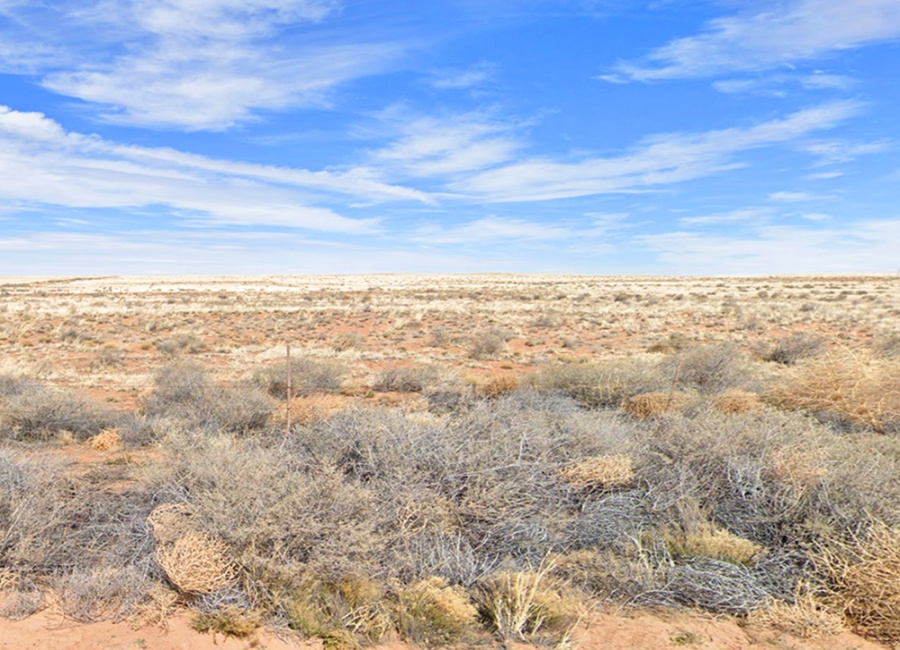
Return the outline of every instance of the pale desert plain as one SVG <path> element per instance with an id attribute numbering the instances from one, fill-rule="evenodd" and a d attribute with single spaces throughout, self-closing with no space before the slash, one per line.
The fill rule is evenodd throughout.
<path id="1" fill-rule="evenodd" d="M 900 641 L 900 276 L 704 278 L 497 275 L 431 275 L 0 278 L 0 648 L 564 647 L 583 648 L 880 648 Z"/>

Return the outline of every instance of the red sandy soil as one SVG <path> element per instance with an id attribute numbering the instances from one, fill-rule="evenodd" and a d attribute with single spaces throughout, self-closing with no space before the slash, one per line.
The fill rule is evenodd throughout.
<path id="1" fill-rule="evenodd" d="M 682 613 L 641 613 L 630 616 L 615 614 L 598 614 L 588 627 L 575 635 L 572 646 L 584 650 L 623 650 L 692 647 L 708 650 L 779 649 L 790 650 L 882 650 L 888 647 L 846 632 L 814 639 L 801 639 L 770 629 L 739 625 L 731 620 L 709 618 Z M 0 650 L 250 650 L 313 650 L 322 648 L 322 642 L 262 631 L 249 639 L 227 638 L 221 635 L 200 634 L 191 629 L 187 614 L 171 619 L 166 629 L 155 626 L 135 628 L 126 623 L 109 623 L 78 624 L 66 621 L 46 610 L 19 622 L 0 620 Z M 410 646 L 397 642 L 381 645 L 379 650 L 413 650 Z M 510 650 L 533 650 L 534 646 L 511 643 Z"/>
<path id="2" fill-rule="evenodd" d="M 214 650 L 237 650 L 247 648 L 257 648 L 261 650 L 282 650 L 304 648 L 322 648 L 321 643 L 281 639 L 272 634 L 262 633 L 252 639 L 239 640 L 218 635 L 196 633 L 190 626 L 188 617 L 180 616 L 170 621 L 166 629 L 155 626 L 147 626 L 137 629 L 125 623 L 102 622 L 89 624 L 80 624 L 62 620 L 46 610 L 19 622 L 0 621 L 0 650 Z"/>

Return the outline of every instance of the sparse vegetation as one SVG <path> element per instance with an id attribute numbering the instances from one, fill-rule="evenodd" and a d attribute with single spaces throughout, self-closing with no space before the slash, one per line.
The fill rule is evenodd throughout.
<path id="1" fill-rule="evenodd" d="M 50 440 L 65 432 L 77 439 L 82 440 L 98 433 L 114 422 L 114 415 L 104 407 L 73 392 L 43 385 L 26 379 L 14 379 L 6 378 L 0 397 L 0 437 L 24 441 Z"/>
<path id="2" fill-rule="evenodd" d="M 421 392 L 437 383 L 440 379 L 440 370 L 432 366 L 424 367 L 402 368 L 387 368 L 379 374 L 372 386 L 373 390 L 382 392 L 391 391 L 413 393 Z"/>
<path id="3" fill-rule="evenodd" d="M 765 356 L 766 360 L 791 366 L 801 360 L 821 355 L 825 350 L 824 342 L 820 336 L 805 332 L 798 332 L 778 340 L 770 352 Z"/>
<path id="4" fill-rule="evenodd" d="M 307 357 L 292 358 L 291 367 L 291 396 L 307 395 L 315 393 L 332 393 L 340 390 L 345 369 L 340 363 L 326 360 L 318 360 Z M 253 374 L 253 382 L 271 395 L 282 399 L 287 395 L 288 385 L 287 362 L 282 362 L 256 369 Z"/>
<path id="5" fill-rule="evenodd" d="M 804 638 L 835 633 L 845 625 L 875 639 L 900 643 L 900 368 L 889 336 L 872 324 L 852 342 L 836 333 L 853 326 L 855 301 L 839 299 L 840 283 L 797 286 L 795 294 L 818 292 L 814 311 L 786 299 L 777 307 L 820 334 L 776 335 L 793 327 L 768 328 L 779 313 L 770 305 L 794 287 L 765 287 L 766 303 L 749 303 L 726 296 L 738 284 L 702 285 L 708 294 L 669 285 L 654 290 L 621 284 L 615 290 L 578 292 L 546 283 L 490 289 L 452 286 L 421 289 L 428 309 L 402 295 L 291 294 L 294 303 L 284 314 L 262 293 L 230 313 L 228 337 L 204 328 L 203 340 L 158 331 L 189 331 L 203 311 L 189 308 L 194 297 L 165 295 L 166 312 L 150 326 L 130 315 L 140 339 L 130 342 L 91 320 L 90 308 L 79 308 L 77 325 L 38 314 L 0 325 L 16 360 L 0 367 L 0 616 L 19 619 L 55 602 L 69 620 L 162 620 L 177 608 L 191 608 L 195 629 L 239 638 L 274 623 L 320 639 L 326 648 L 357 648 L 397 636 L 421 648 L 529 641 L 564 646 L 581 618 L 598 601 L 635 607 L 674 607 L 730 615 Z M 680 309 L 716 332 L 653 325 L 653 310 Z M 34 353 L 42 344 L 76 355 L 76 370 L 44 361 Z M 527 309 L 508 317 L 480 309 L 480 299 L 520 301 Z M 668 633 L 672 645 L 700 645 L 706 638 L 686 628 Z M 296 349 L 289 382 L 281 354 L 283 332 Z M 62 332 L 65 327 L 92 332 L 92 339 Z"/>

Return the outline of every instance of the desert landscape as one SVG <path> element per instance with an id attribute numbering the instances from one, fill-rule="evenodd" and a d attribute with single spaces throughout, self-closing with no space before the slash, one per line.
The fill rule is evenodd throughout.
<path id="1" fill-rule="evenodd" d="M 900 278 L 890 276 L 727 278 L 682 278 L 516 275 L 23 278 L 0 280 L 0 648 L 403 647 L 540 647 L 877 648 L 900 642 L 900 444 Z"/>

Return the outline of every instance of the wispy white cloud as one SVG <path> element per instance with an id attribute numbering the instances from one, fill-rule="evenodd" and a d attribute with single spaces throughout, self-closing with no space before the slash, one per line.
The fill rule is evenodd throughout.
<path id="1" fill-rule="evenodd" d="M 589 227 L 581 231 L 592 236 L 601 236 L 630 227 L 629 220 L 631 215 L 627 213 L 617 213 L 589 212 L 585 215 L 589 220 Z"/>
<path id="2" fill-rule="evenodd" d="M 317 38 L 317 25 L 337 10 L 337 2 L 323 0 L 100 0 L 90 5 L 61 1 L 51 8 L 8 8 L 6 12 L 29 29 L 5 29 L 0 54 L 7 54 L 0 68 L 30 69 L 47 89 L 103 106 L 100 118 L 117 123 L 179 128 L 188 130 L 223 129 L 254 117 L 258 110 L 277 110 L 323 104 L 332 88 L 348 80 L 382 71 L 403 53 L 403 45 L 362 39 Z M 291 43 L 273 38 L 302 28 L 306 30 Z M 84 39 L 85 32 L 93 35 L 89 42 Z"/>
<path id="3" fill-rule="evenodd" d="M 852 102 L 836 102 L 796 112 L 784 118 L 762 123 L 751 127 L 716 130 L 698 134 L 668 134 L 646 138 L 629 153 L 618 157 L 590 158 L 576 162 L 561 162 L 545 159 L 532 159 L 486 170 L 450 184 L 452 190 L 486 201 L 509 202 L 544 200 L 597 194 L 645 191 L 666 185 L 704 177 L 742 165 L 734 159 L 737 153 L 791 141 L 815 131 L 829 129 L 857 112 L 860 106 Z"/>
<path id="4" fill-rule="evenodd" d="M 801 86 L 807 89 L 817 89 L 846 90 L 852 88 L 857 82 L 851 76 L 830 74 L 818 71 L 816 73 L 800 77 L 799 82 Z"/>
<path id="5" fill-rule="evenodd" d="M 476 243 L 490 245 L 501 239 L 512 240 L 553 241 L 568 240 L 577 235 L 575 230 L 563 226 L 521 219 L 502 218 L 495 215 L 453 226 L 445 227 L 434 223 L 421 227 L 411 235 L 410 240 L 432 244 L 445 244 Z"/>
<path id="6" fill-rule="evenodd" d="M 813 173 L 804 175 L 803 179 L 812 180 L 831 180 L 843 176 L 845 172 L 833 170 L 832 171 L 820 172 Z"/>
<path id="7" fill-rule="evenodd" d="M 149 148 L 112 143 L 97 137 L 67 132 L 56 122 L 39 113 L 19 112 L 0 106 L 0 199 L 8 203 L 31 204 L 50 204 L 72 207 L 115 207 L 130 208 L 152 205 L 164 205 L 194 220 L 251 225 L 278 225 L 325 231 L 351 233 L 371 232 L 377 223 L 371 219 L 351 219 L 321 205 L 323 195 L 336 194 L 370 200 L 429 200 L 423 193 L 376 181 L 363 170 L 343 172 L 316 172 L 218 160 L 165 148 Z"/>
<path id="8" fill-rule="evenodd" d="M 773 216 L 774 212 L 771 208 L 765 207 L 750 207 L 727 212 L 693 217 L 684 217 L 679 219 L 679 223 L 686 226 L 709 225 L 725 224 L 734 225 L 760 224 L 766 222 Z"/>
<path id="9" fill-rule="evenodd" d="M 832 195 L 826 195 L 814 194 L 806 192 L 792 191 L 779 191 L 768 194 L 767 198 L 769 201 L 783 203 L 793 203 L 828 200 L 836 198 Z"/>
<path id="10" fill-rule="evenodd" d="M 352 244 L 314 240 L 292 233 L 237 233 L 209 231 L 200 236 L 189 232 L 144 231 L 137 233 L 116 234 L 36 232 L 13 237 L 0 236 L 0 276 L 54 276 L 78 274 L 92 275 L 131 274 L 168 274 L 353 273 L 435 273 L 492 272 L 521 270 L 521 263 L 514 254 L 488 257 L 436 250 L 413 250 L 389 243 Z"/>
<path id="11" fill-rule="evenodd" d="M 895 273 L 900 265 L 896 245 L 900 238 L 900 219 L 864 221 L 826 228 L 816 228 L 776 225 L 761 226 L 753 235 L 715 235 L 693 232 L 676 232 L 642 235 L 634 238 L 634 242 L 647 248 L 669 267 L 661 272 L 674 269 L 679 273 L 703 275 L 727 274 L 732 275 L 746 274 L 837 273 Z"/>
<path id="12" fill-rule="evenodd" d="M 495 72 L 495 66 L 487 62 L 482 62 L 470 67 L 462 69 L 456 68 L 445 68 L 437 69 L 432 72 L 430 83 L 434 88 L 452 90 L 473 88 L 482 84 L 491 78 Z"/>
<path id="13" fill-rule="evenodd" d="M 231 46 L 185 51 L 160 51 L 121 58 L 109 65 L 94 69 L 54 73 L 46 76 L 43 83 L 49 90 L 104 105 L 99 117 L 111 123 L 175 127 L 187 130 L 221 130 L 252 118 L 258 109 L 280 110 L 305 106 L 324 106 L 329 89 L 347 80 L 381 71 L 385 62 L 393 54 L 387 46 L 362 44 L 314 48 L 282 60 L 263 57 L 258 51 Z"/>
<path id="14" fill-rule="evenodd" d="M 785 97 L 796 88 L 807 90 L 848 90 L 857 84 L 853 78 L 843 75 L 829 74 L 819 71 L 812 74 L 774 74 L 758 77 L 720 80 L 713 82 L 712 86 L 717 90 L 724 93 L 749 93 L 779 97 Z"/>
<path id="15" fill-rule="evenodd" d="M 829 141 L 812 142 L 805 145 L 805 150 L 817 157 L 816 164 L 820 166 L 850 162 L 861 156 L 882 153 L 895 148 L 894 142 L 888 139 L 882 139 L 877 141 L 867 142 Z"/>
<path id="16" fill-rule="evenodd" d="M 812 60 L 832 52 L 900 39 L 900 3 L 894 0 L 788 0 L 780 3 L 751 3 L 753 11 L 710 21 L 701 34 L 677 39 L 654 51 L 643 62 L 623 62 L 603 78 L 610 81 L 640 81 L 707 76 L 736 71 L 760 71 L 774 68 L 786 63 Z"/>
<path id="17" fill-rule="evenodd" d="M 402 115 L 388 117 L 387 123 L 398 131 L 396 139 L 390 146 L 371 152 L 372 161 L 380 167 L 409 176 L 438 176 L 477 171 L 508 161 L 514 157 L 522 145 L 512 134 L 510 125 L 495 121 L 482 114 L 464 114 L 446 118 L 420 117 L 409 119 Z"/>

